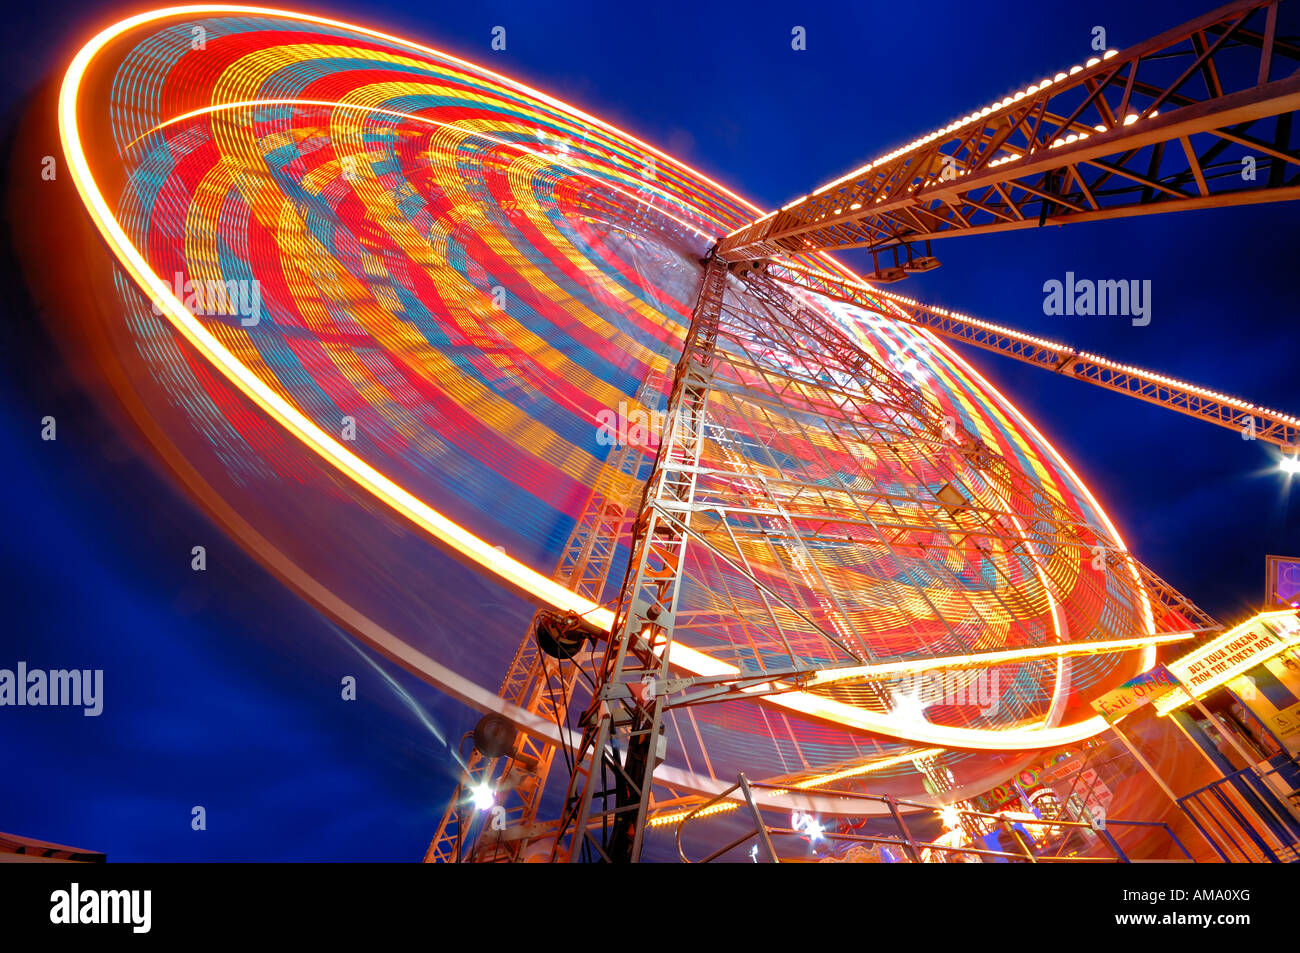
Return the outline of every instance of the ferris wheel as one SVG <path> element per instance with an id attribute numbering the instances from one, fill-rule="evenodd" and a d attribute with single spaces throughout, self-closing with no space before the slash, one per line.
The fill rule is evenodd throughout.
<path id="1" fill-rule="evenodd" d="M 673 819 L 748 773 L 762 803 L 829 814 L 866 810 L 833 796 L 856 785 L 899 795 L 972 796 L 1019 769 L 1039 750 L 1087 740 L 1105 727 L 1087 702 L 1151 666 L 1157 648 L 1217 629 L 1217 623 L 1143 563 L 1063 456 L 950 342 L 971 344 L 1256 436 L 1295 455 L 1300 419 L 1163 375 L 920 302 L 880 286 L 938 266 L 931 243 L 949 237 L 1179 210 L 1300 198 L 1300 157 L 1289 123 L 1300 100 L 1300 49 L 1278 33 L 1278 0 L 1231 4 L 1126 51 L 1106 51 L 933 131 L 768 214 L 677 159 L 543 92 L 415 41 L 303 13 L 221 5 L 159 9 L 112 24 L 80 49 L 61 84 L 58 127 L 86 226 L 96 234 L 107 298 L 77 319 L 129 411 L 185 485 L 249 551 L 356 638 L 483 713 L 457 800 L 484 789 L 502 805 L 501 826 L 472 832 L 459 806 L 448 809 L 429 859 L 636 859 L 646 830 Z M 1243 150 L 1266 157 L 1259 181 L 1228 176 Z M 866 248 L 874 270 L 859 277 L 828 253 Z M 541 816 L 545 791 L 563 791 L 557 819 Z"/>

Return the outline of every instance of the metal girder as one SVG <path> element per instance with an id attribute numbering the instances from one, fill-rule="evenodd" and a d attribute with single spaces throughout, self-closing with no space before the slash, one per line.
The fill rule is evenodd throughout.
<path id="1" fill-rule="evenodd" d="M 933 747 L 917 746 L 900 746 L 901 750 L 886 753 L 882 750 L 873 753 L 882 757 L 866 757 L 817 768 L 807 768 L 765 779 L 762 783 L 762 789 L 774 795 L 802 792 L 822 791 L 831 796 L 844 793 L 836 789 L 826 790 L 828 786 L 842 781 L 858 779 L 910 759 L 920 773 L 929 778 L 932 764 L 924 763 L 937 752 Z M 729 789 L 713 795 L 692 795 L 656 803 L 648 822 L 650 827 L 659 827 L 678 822 L 699 808 L 713 808 L 706 813 L 724 813 L 741 807 L 746 802 L 733 798 L 727 801 Z"/>
<path id="2" fill-rule="evenodd" d="M 558 746 L 549 741 L 521 731 L 509 758 L 489 760 L 475 749 L 467 760 L 460 782 L 425 855 L 425 862 L 515 862 L 534 839 L 554 832 L 537 823 L 540 800 Z M 623 442 L 613 449 L 570 535 L 553 577 L 594 602 L 600 602 L 627 519 L 627 506 L 639 480 L 645 458 L 637 447 Z M 543 655 L 537 647 L 535 615 L 501 685 L 499 697 L 560 726 L 573 699 L 581 658 L 564 664 Z M 506 811 L 493 830 L 465 822 L 465 791 L 492 782 L 498 760 L 504 761 L 503 771 L 493 786 Z M 653 369 L 641 384 L 635 399 L 647 408 L 656 400 L 665 378 Z"/>
<path id="3" fill-rule="evenodd" d="M 876 682 L 917 667 L 997 665 L 1021 657 L 1056 657 L 1131 649 L 1155 623 L 1158 640 L 1182 638 L 1215 622 L 1116 545 L 1104 529 L 1080 521 L 1057 495 L 1033 484 L 836 321 L 821 319 L 768 274 L 749 272 L 744 295 L 728 296 L 727 263 L 709 258 L 672 387 L 663 439 L 633 524 L 632 555 L 590 705 L 576 721 L 581 734 L 551 855 L 554 860 L 630 861 L 639 857 L 656 766 L 666 754 L 665 713 L 710 702 L 794 690 L 853 694 L 874 710 L 890 711 L 893 703 Z M 936 553 L 983 559 L 975 534 L 994 539 L 1016 566 L 1033 567 L 1013 580 L 996 559 L 986 569 L 1003 581 L 978 608 Z M 982 611 L 1033 620 L 998 652 L 970 643 L 967 622 Z M 705 645 L 730 674 L 700 678 L 673 678 L 668 657 L 681 644 Z M 1106 617 L 1057 603 L 1066 591 L 1109 603 Z M 926 605 L 937 625 L 924 631 L 904 624 L 913 603 Z M 885 616 L 893 628 L 883 658 L 873 647 L 874 621 Z M 948 583 L 958 597 L 941 608 L 931 600 L 931 577 Z M 829 539 L 822 526 L 849 527 L 841 539 Z M 852 463 L 830 466 L 823 450 Z"/>
<path id="4" fill-rule="evenodd" d="M 848 279 L 784 263 L 768 267 L 767 275 L 775 280 L 929 330 L 945 338 L 988 350 L 1212 423 L 1294 452 L 1300 449 L 1300 418 L 1266 408 L 1180 380 L 1128 365 L 949 310 L 938 308 Z"/>
<path id="5" fill-rule="evenodd" d="M 1300 105 L 1300 47 L 1277 36 L 1278 0 L 1239 0 L 1123 52 L 1102 57 L 990 105 L 721 238 L 717 254 L 733 262 L 837 248 L 881 249 L 950 235 L 974 234 L 1170 211 L 1300 199 L 1300 152 L 1292 140 L 1294 114 Z M 1253 178 L 1244 176 L 1242 158 L 1252 157 Z"/>
<path id="6" fill-rule="evenodd" d="M 654 504 L 660 501 L 691 503 L 702 445 L 718 321 L 727 282 L 726 264 L 715 258 L 708 259 L 667 408 L 668 432 L 663 436 L 633 529 L 633 549 L 616 617 L 596 683 L 598 692 L 580 722 L 584 732 L 573 767 L 551 859 L 579 861 L 593 855 L 603 861 L 626 862 L 639 860 L 653 773 L 659 759 L 665 696 L 660 687 L 669 677 L 669 651 L 688 535 L 678 523 L 663 516 Z"/>
<path id="7" fill-rule="evenodd" d="M 761 272 L 750 272 L 745 280 L 752 296 L 770 301 L 781 311 L 782 319 L 762 324 L 746 321 L 741 328 L 750 339 L 746 344 L 731 336 L 727 342 L 745 347 L 764 346 L 801 348 L 806 358 L 818 350 L 832 357 L 854 386 L 871 387 L 887 399 L 876 401 L 875 408 L 907 407 L 906 420 L 892 409 L 887 414 L 900 434 L 922 437 L 930 445 L 944 444 L 966 460 L 984 483 L 996 489 L 999 499 L 1014 502 L 1014 511 L 1032 515 L 1025 521 L 1031 526 L 1044 524 L 1069 545 L 1088 548 L 1112 567 L 1121 566 L 1136 577 L 1141 588 L 1164 610 L 1184 617 L 1192 630 L 1207 631 L 1218 627 L 1216 621 L 1139 561 L 1099 526 L 1082 526 L 1058 499 L 1041 493 L 999 453 L 912 388 L 903 379 L 863 350 L 834 322 L 818 322 L 783 289 L 790 283 L 774 280 L 774 265 Z M 975 494 L 967 486 L 965 496 L 972 499 Z"/>
<path id="8" fill-rule="evenodd" d="M 425 862 L 512 862 L 518 859 L 531 838 L 514 836 L 536 823 L 540 798 L 557 746 L 549 741 L 521 731 L 509 756 L 501 759 L 486 758 L 476 748 L 465 763 L 463 774 L 424 858 Z M 562 716 L 573 691 L 578 669 L 576 663 L 563 666 L 541 655 L 534 636 L 535 618 L 512 662 L 499 694 L 506 700 L 550 721 Z M 505 811 L 500 817 L 483 814 L 467 802 L 467 794 L 481 785 L 490 785 Z M 502 761 L 504 765 L 498 778 L 493 776 Z"/>

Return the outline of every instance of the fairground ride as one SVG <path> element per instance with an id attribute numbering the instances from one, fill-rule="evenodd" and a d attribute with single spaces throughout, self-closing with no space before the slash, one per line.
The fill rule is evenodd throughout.
<path id="1" fill-rule="evenodd" d="M 833 814 L 866 810 L 834 795 L 859 789 L 956 801 L 982 791 L 1044 749 L 1084 741 L 1105 727 L 1086 702 L 1152 665 L 1157 647 L 1216 630 L 1217 623 L 1138 560 L 1079 478 L 1029 421 L 947 344 L 967 343 L 1237 430 L 1296 454 L 1300 419 L 876 287 L 937 266 L 931 243 L 951 236 L 1300 197 L 1292 118 L 1300 100 L 1300 48 L 1278 30 L 1280 2 L 1235 2 L 1125 51 L 1107 51 L 981 108 L 767 214 L 672 157 L 539 91 L 434 49 L 353 25 L 288 11 L 209 5 L 159 9 L 112 24 L 82 47 L 64 77 L 57 113 L 64 158 L 108 265 L 98 274 L 112 301 L 81 319 L 120 398 L 171 468 L 245 547 L 358 639 L 485 714 L 428 860 L 638 859 L 646 829 L 727 789 L 740 770 L 766 782 L 761 803 Z M 464 566 L 456 577 L 508 604 L 538 607 L 529 622 L 428 577 L 429 560 L 449 552 Z M 827 253 L 866 248 L 874 265 L 864 281 Z M 908 686 L 936 675 L 950 683 L 943 704 L 925 704 Z M 541 815 L 548 782 L 565 788 L 556 819 Z M 1246 154 L 1260 163 L 1255 180 L 1238 174 Z M 473 796 L 500 811 L 467 811 Z"/>

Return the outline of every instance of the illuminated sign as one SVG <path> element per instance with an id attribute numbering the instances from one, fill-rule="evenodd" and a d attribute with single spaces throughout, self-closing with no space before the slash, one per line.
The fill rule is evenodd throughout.
<path id="1" fill-rule="evenodd" d="M 1294 609 L 1261 613 L 1168 665 L 1168 669 L 1194 697 L 1198 697 L 1271 658 L 1288 647 L 1300 644 L 1300 617 Z M 1162 714 L 1186 702 L 1186 695 L 1179 693 L 1167 697 L 1157 706 Z"/>
<path id="2" fill-rule="evenodd" d="M 1112 725 L 1126 715 L 1154 701 L 1177 687 L 1177 682 L 1165 666 L 1157 665 L 1149 671 L 1142 673 L 1102 696 L 1091 702 L 1091 707 Z"/>

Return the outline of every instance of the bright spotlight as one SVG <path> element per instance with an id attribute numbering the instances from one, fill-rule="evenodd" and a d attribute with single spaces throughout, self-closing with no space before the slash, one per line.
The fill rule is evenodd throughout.
<path id="1" fill-rule="evenodd" d="M 493 789 L 488 785 L 484 783 L 473 786 L 471 794 L 474 805 L 478 810 L 489 810 L 494 804 L 495 799 Z"/>
<path id="2" fill-rule="evenodd" d="M 1279 462 L 1279 467 L 1281 471 L 1289 475 L 1294 475 L 1300 473 L 1300 455 L 1284 455 Z"/>

